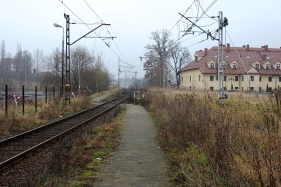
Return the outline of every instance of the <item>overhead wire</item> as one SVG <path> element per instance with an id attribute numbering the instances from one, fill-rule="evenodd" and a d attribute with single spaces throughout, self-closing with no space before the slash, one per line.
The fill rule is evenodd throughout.
<path id="1" fill-rule="evenodd" d="M 86 4 L 92 11 L 100 20 L 103 24 L 104 22 L 101 18 L 94 10 L 87 2 L 86 0 L 83 1 L 86 3 Z M 127 61 L 120 49 L 114 40 L 113 41 L 114 43 L 119 52 L 124 59 L 126 61 Z M 106 26 L 106 29 L 109 35 L 112 36 L 110 32 Z"/>
<path id="2" fill-rule="evenodd" d="M 180 17 L 179 19 L 169 31 L 168 33 L 170 33 L 172 29 L 176 26 L 181 19 Z M 192 6 L 195 1 L 195 0 L 193 2 L 188 8 L 185 12 L 184 15 L 185 15 Z"/>
<path id="3" fill-rule="evenodd" d="M 73 12 L 75 11 L 72 11 L 62 0 L 58 0 L 74 15 L 87 27 L 91 30 L 93 29 L 87 25 L 78 15 Z M 112 52 L 118 57 L 119 57 L 115 51 L 109 47 Z M 99 38 L 102 39 L 102 37 L 100 37 L 96 32 L 92 32 Z M 104 41 L 105 45 L 108 45 L 105 43 Z M 99 15 L 98 17 L 100 18 Z M 100 20 L 102 21 L 101 18 Z"/>
<path id="4" fill-rule="evenodd" d="M 240 62 L 241 62 L 248 77 L 248 81 L 250 82 L 251 81 L 250 76 L 248 72 L 242 59 L 241 58 L 241 57 L 238 52 L 229 34 L 226 29 L 226 32 L 231 42 L 231 43 L 235 50 L 237 55 L 239 58 Z M 260 94 L 258 94 L 260 100 L 262 105 L 264 104 L 262 98 L 261 99 Z"/>

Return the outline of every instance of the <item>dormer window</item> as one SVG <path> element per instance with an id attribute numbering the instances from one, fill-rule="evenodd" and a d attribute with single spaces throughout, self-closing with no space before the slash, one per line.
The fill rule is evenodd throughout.
<path id="1" fill-rule="evenodd" d="M 214 69 L 214 63 L 210 63 L 210 68 L 213 69 Z"/>
<path id="2" fill-rule="evenodd" d="M 277 64 L 276 67 L 277 70 L 280 70 L 280 64 Z"/>
<path id="3" fill-rule="evenodd" d="M 260 69 L 260 65 L 259 64 L 255 64 L 255 68 L 258 69 Z"/>
<path id="4" fill-rule="evenodd" d="M 237 68 L 237 64 L 235 63 L 233 63 L 233 69 L 236 69 Z"/>
<path id="5" fill-rule="evenodd" d="M 198 62 L 198 56 L 195 56 L 195 62 Z"/>
<path id="6" fill-rule="evenodd" d="M 270 68 L 270 64 L 266 64 L 266 69 L 269 70 Z"/>

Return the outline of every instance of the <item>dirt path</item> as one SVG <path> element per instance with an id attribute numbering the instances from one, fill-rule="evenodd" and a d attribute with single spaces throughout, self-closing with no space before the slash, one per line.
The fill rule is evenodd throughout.
<path id="1" fill-rule="evenodd" d="M 102 173 L 97 177 L 101 179 L 101 182 L 94 183 L 94 187 L 107 186 L 118 186 L 122 187 L 133 186 L 156 186 L 163 187 L 170 186 L 164 172 L 164 167 L 165 161 L 162 152 L 155 139 L 156 132 L 154 125 L 150 116 L 142 106 L 128 104 L 127 112 L 123 118 L 124 122 L 121 128 L 121 139 L 120 144 L 115 154 L 108 165 L 105 165 Z"/>

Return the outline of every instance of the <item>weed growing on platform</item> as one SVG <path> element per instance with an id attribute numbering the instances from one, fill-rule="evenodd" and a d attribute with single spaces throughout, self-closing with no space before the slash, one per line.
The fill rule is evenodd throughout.
<path id="1" fill-rule="evenodd" d="M 85 187 L 89 186 L 93 186 L 93 182 L 98 181 L 97 174 L 101 171 L 100 166 L 101 164 L 107 162 L 106 160 L 116 148 L 118 145 L 120 134 L 120 128 L 123 117 L 125 113 L 124 109 L 121 114 L 120 114 L 110 123 L 94 127 L 92 135 L 87 138 L 86 142 L 82 142 L 77 139 L 72 147 L 71 153 L 69 153 L 69 159 L 63 175 L 66 177 L 61 177 L 49 179 L 49 184 L 45 186 L 81 186 Z"/>
<path id="2" fill-rule="evenodd" d="M 167 156 L 170 167 L 170 174 L 172 182 L 176 185 L 193 186 L 280 186 L 281 165 L 280 146 L 280 123 L 281 111 L 280 112 L 281 95 L 280 91 L 275 93 L 275 98 L 265 97 L 261 99 L 254 95 L 250 96 L 244 94 L 232 95 L 228 101 L 227 99 L 222 107 L 216 104 L 216 96 L 209 92 L 183 93 L 175 94 L 157 91 L 152 91 L 146 94 L 145 101 L 142 102 L 153 115 L 158 127 L 158 137 Z"/>

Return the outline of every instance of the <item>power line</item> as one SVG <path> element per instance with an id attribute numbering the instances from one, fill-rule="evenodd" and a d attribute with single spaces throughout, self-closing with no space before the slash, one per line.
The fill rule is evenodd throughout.
<path id="1" fill-rule="evenodd" d="M 100 16 L 96 13 L 92 7 L 88 4 L 86 0 L 83 1 L 86 3 L 86 4 L 92 11 L 100 20 L 100 21 L 104 23 Z M 114 40 L 113 41 L 114 43 L 119 52 L 124 59 L 126 61 L 127 61 L 120 49 Z M 111 34 L 107 27 L 106 28 L 108 33 L 111 37 Z M 113 31 L 112 27 L 111 28 Z M 108 47 L 110 48 L 109 45 Z"/>
<path id="2" fill-rule="evenodd" d="M 242 62 L 242 64 L 246 73 L 248 77 L 248 81 L 251 81 L 250 76 L 247 70 L 246 69 L 244 62 L 242 60 L 240 55 L 239 55 L 237 50 L 228 32 L 227 33 L 227 29 L 226 32 L 232 44 L 232 45 L 234 48 L 238 57 L 239 57 L 240 62 Z M 262 98 L 261 99 L 260 94 L 258 94 L 260 100 L 262 104 L 263 106 L 264 104 Z"/>
<path id="3" fill-rule="evenodd" d="M 169 31 L 168 33 L 170 33 L 172 29 L 176 26 L 181 19 L 180 17 L 179 19 L 175 24 Z M 195 0 L 194 1 L 188 8 L 185 12 L 184 14 L 188 13 L 187 12 L 192 6 L 195 1 Z"/>
<path id="4" fill-rule="evenodd" d="M 59 0 L 64 6 L 78 18 L 81 22 L 82 23 L 91 30 L 92 30 L 91 27 L 90 27 L 76 14 L 64 3 L 63 2 L 62 0 Z M 114 53 L 116 57 L 119 57 L 115 51 L 105 42 L 104 42 L 106 46 L 108 46 L 109 49 Z M 104 23 L 101 19 L 95 12 L 88 4 L 85 0 L 84 0 L 85 2 L 97 16 L 102 22 L 103 23 Z M 98 38 L 102 39 L 102 36 L 101 38 L 98 34 L 97 35 L 95 31 L 94 33 Z M 124 58 L 123 54 L 121 52 L 121 54 L 123 57 Z M 118 47 L 119 51 L 120 53 L 120 50 Z"/>

